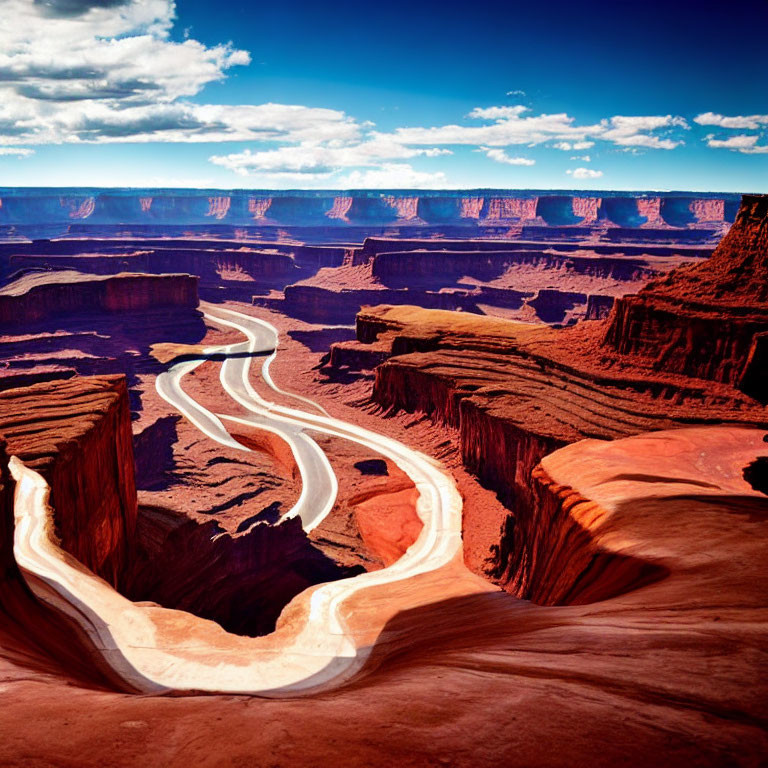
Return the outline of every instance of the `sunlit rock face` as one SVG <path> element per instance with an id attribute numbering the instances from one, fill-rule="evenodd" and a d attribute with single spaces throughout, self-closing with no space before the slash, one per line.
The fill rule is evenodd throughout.
<path id="1" fill-rule="evenodd" d="M 163 193 L 147 190 L 136 196 L 90 191 L 57 197 L 68 234 L 100 231 L 101 238 L 5 242 L 0 249 L 0 431 L 15 454 L 41 468 L 52 487 L 55 518 L 64 550 L 153 614 L 172 611 L 209 623 L 231 644 L 257 643 L 279 654 L 304 595 L 321 583 L 363 580 L 398 562 L 427 527 L 416 512 L 419 489 L 395 463 L 353 442 L 317 438 L 338 480 L 338 501 L 324 524 L 307 535 L 297 520 L 279 518 L 302 493 L 301 475 L 286 443 L 256 427 L 231 433 L 250 453 L 216 443 L 156 393 L 156 377 L 177 359 L 245 338 L 204 319 L 215 308 L 250 314 L 279 326 L 280 347 L 270 369 L 277 385 L 316 401 L 336 417 L 392 437 L 442 463 L 461 493 L 460 550 L 446 571 L 399 580 L 351 604 L 333 633 L 350 626 L 373 655 L 351 683 L 314 696 L 272 702 L 246 696 L 138 697 L 99 677 L 96 657 L 13 572 L 11 480 L 0 450 L 0 671 L 9 691 L 6 721 L 44 741 L 47 760 L 109 765 L 121 736 L 154 729 L 159 744 L 171 731 L 193 746 L 201 722 L 226 721 L 209 753 L 229 754 L 232 732 L 253 734 L 253 717 L 268 712 L 281 727 L 258 729 L 237 757 L 266 760 L 289 741 L 306 765 L 326 758 L 318 743 L 343 743 L 367 765 L 391 764 L 393 746 L 415 764 L 542 764 L 556 754 L 570 766 L 594 759 L 596 742 L 612 766 L 624 762 L 629 745 L 637 763 L 674 765 L 685 759 L 716 765 L 723 755 L 764 753 L 764 654 L 755 638 L 764 636 L 766 473 L 765 330 L 739 335 L 765 303 L 763 203 L 753 198 L 710 261 L 714 244 L 733 218 L 732 200 L 721 197 L 542 192 L 384 193 Z M 207 360 L 184 380 L 183 390 L 217 415 L 242 413 L 221 385 L 221 359 Z M 260 394 L 301 409 L 313 407 L 269 390 L 260 375 L 266 354 L 253 359 L 250 381 Z M 43 726 L 52 717 L 80 736 L 67 754 Z M 221 658 L 179 631 L 190 652 L 214 668 Z M 434 716 L 446 708 L 462 714 L 434 740 Z M 672 313 L 662 323 L 634 310 L 635 301 Z M 702 333 L 719 338 L 705 365 L 697 355 Z M 501 723 L 487 718 L 489 700 L 506 702 Z M 122 223 L 114 226 L 98 207 L 105 198 Z M 406 724 L 388 725 L 407 700 Z M 153 237 L 107 237 L 119 229 Z M 685 330 L 663 339 L 661 325 Z M 14 748 L 0 738 L 0 756 Z"/>

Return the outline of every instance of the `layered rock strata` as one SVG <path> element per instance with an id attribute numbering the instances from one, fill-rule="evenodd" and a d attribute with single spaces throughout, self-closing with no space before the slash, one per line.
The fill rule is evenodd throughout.
<path id="1" fill-rule="evenodd" d="M 279 515 L 259 514 L 229 533 L 212 510 L 193 509 L 182 511 L 145 503 L 151 495 L 143 492 L 143 505 L 138 505 L 128 393 L 123 376 L 79 377 L 0 392 L 0 433 L 6 441 L 8 455 L 15 456 L 48 482 L 57 545 L 89 572 L 96 574 L 132 600 L 153 602 L 167 608 L 184 610 L 214 621 L 231 632 L 251 636 L 271 633 L 283 608 L 292 598 L 312 585 L 353 576 L 364 569 L 337 564 L 308 538 L 298 518 L 280 522 Z M 2 575 L 14 575 L 12 518 L 0 520 Z M 233 471 L 231 466 L 217 477 L 220 507 L 235 506 L 237 499 L 220 497 Z M 0 595 L 0 606 L 13 613 L 23 591 L 17 583 L 8 595 Z M 7 463 L 0 465 L 0 503 L 10 509 Z M 158 461 L 156 456 L 140 456 L 140 465 Z M 219 452 L 219 463 L 233 461 Z M 143 483 L 147 482 L 147 466 L 142 467 Z M 142 453 L 148 448 L 140 439 L 137 443 Z M 259 469 L 258 456 L 248 470 Z M 255 483 L 254 496 L 265 490 Z M 204 487 L 195 495 L 204 496 Z M 52 621 L 59 621 L 54 610 Z"/>
<path id="2" fill-rule="evenodd" d="M 56 531 L 64 549 L 115 587 L 119 585 L 128 562 L 137 520 L 137 508 L 129 402 L 125 379 L 119 376 L 102 376 L 56 381 L 0 392 L 0 433 L 5 437 L 8 455 L 17 456 L 28 466 L 42 474 L 51 487 L 51 500 L 56 512 Z"/>
<path id="3" fill-rule="evenodd" d="M 589 764 L 606 768 L 629 763 L 674 768 L 680 765 L 759 765 L 766 750 L 765 617 L 766 564 L 765 499 L 741 478 L 742 467 L 766 452 L 761 432 L 708 428 L 575 445 L 547 458 L 536 481 L 538 530 L 553 532 L 550 574 L 543 569 L 547 547 L 536 546 L 536 575 L 542 574 L 554 590 L 574 579 L 590 550 L 653 564 L 669 571 L 665 577 L 602 601 L 546 608 L 490 590 L 473 592 L 460 569 L 418 580 L 422 603 L 391 617 L 367 667 L 355 682 L 326 695 L 266 701 L 244 696 L 134 697 L 95 687 L 74 687 L 70 673 L 45 674 L 1 660 L 7 701 L 0 714 L 6 738 L 0 741 L 0 761 L 12 766 L 20 754 L 33 754 L 37 762 L 130 766 L 149 749 L 175 768 L 199 761 L 201 755 L 227 755 L 235 762 L 279 760 L 289 766 L 333 761 L 341 742 L 365 766 L 391 766 L 393 753 L 408 768 L 443 764 L 455 766 L 552 764 L 552 756 L 566 765 Z M 402 597 L 403 586 L 394 585 L 373 601 L 357 603 L 349 620 L 371 620 Z M 584 547 L 571 546 L 560 522 L 571 518 L 585 531 Z M 488 699 L 507 702 L 499 716 L 488 722 Z M 210 728 L 201 747 L 200 730 L 219 718 L 229 726 Z M 448 723 L 434 740 L 436 716 Z M 265 718 L 265 728 L 253 729 L 254 718 Z"/>
<path id="4" fill-rule="evenodd" d="M 0 289 L 0 327 L 27 325 L 70 314 L 88 312 L 132 312 L 170 307 L 189 309 L 196 307 L 198 302 L 196 276 L 182 274 L 151 275 L 124 273 L 113 276 L 99 276 L 70 271 L 56 272 L 30 272 Z"/>
<path id="5" fill-rule="evenodd" d="M 151 345 L 159 341 L 199 342 L 206 333 L 202 315 L 197 308 L 197 277 L 184 274 L 100 276 L 69 271 L 39 272 L 35 271 L 20 277 L 0 291 L 0 388 L 16 387 L 73 376 L 123 373 L 128 376 L 132 411 L 141 410 L 140 396 L 136 388 L 139 376 L 147 372 L 159 370 L 159 363 L 150 356 Z"/>
<path id="6" fill-rule="evenodd" d="M 0 189 L 0 225 L 6 237 L 72 234 L 164 234 L 196 231 L 210 235 L 229 236 L 239 231 L 252 236 L 267 232 L 312 230 L 332 238 L 334 231 L 357 229 L 370 234 L 399 226 L 415 232 L 436 228 L 443 231 L 454 230 L 569 229 L 576 236 L 605 231 L 653 227 L 682 232 L 700 231 L 707 237 L 732 218 L 736 195 L 659 194 L 570 192 L 553 195 L 532 190 L 412 191 L 405 193 L 396 190 L 343 192 L 315 191 L 304 192 L 192 190 L 40 190 Z"/>
<path id="7" fill-rule="evenodd" d="M 639 293 L 619 299 L 605 335 L 606 344 L 621 354 L 643 358 L 653 368 L 741 386 L 763 401 L 768 401 L 768 382 L 765 371 L 765 338 L 768 333 L 768 196 L 745 196 L 735 224 L 706 263 L 683 268 L 652 282 Z"/>
<path id="8" fill-rule="evenodd" d="M 330 354 L 337 364 L 354 355 L 364 365 L 363 347 L 375 343 L 369 362 L 388 353 L 390 358 L 376 368 L 372 399 L 388 411 L 422 412 L 458 430 L 463 463 L 487 486 L 494 489 L 512 512 L 499 522 L 499 539 L 489 539 L 483 551 L 466 553 L 468 562 L 512 590 L 509 573 L 519 517 L 532 509 L 531 472 L 543 457 L 562 446 L 586 438 L 614 439 L 659 429 L 713 423 L 761 427 L 768 425 L 768 413 L 758 400 L 734 387 L 735 377 L 712 375 L 711 371 L 749 369 L 761 360 L 761 330 L 750 324 L 754 347 L 737 343 L 730 329 L 738 325 L 722 310 L 743 304 L 749 317 L 762 310 L 764 283 L 760 278 L 765 251 L 760 249 L 766 218 L 761 202 L 747 197 L 733 229 L 710 262 L 679 270 L 661 281 L 671 295 L 678 280 L 683 287 L 694 280 L 703 296 L 720 289 L 720 315 L 712 314 L 710 326 L 690 323 L 688 309 L 697 296 L 683 301 L 675 322 L 686 329 L 687 343 L 677 347 L 695 353 L 699 345 L 708 350 L 707 367 L 662 366 L 640 353 L 647 326 L 622 322 L 622 300 L 632 307 L 634 299 L 621 300 L 608 319 L 561 330 L 417 308 L 384 306 L 362 310 L 357 319 L 357 344 L 348 343 Z M 613 340 L 617 334 L 633 354 L 617 352 Z M 647 348 L 662 342 L 655 324 Z M 723 273 L 731 276 L 730 283 L 717 277 Z M 673 334 L 670 344 L 674 349 L 677 339 Z"/>
<path id="9" fill-rule="evenodd" d="M 272 308 L 306 321 L 324 323 L 351 323 L 356 312 L 363 306 L 377 304 L 414 304 L 427 308 L 459 310 L 533 322 L 572 323 L 589 313 L 589 296 L 613 298 L 641 288 L 645 281 L 677 267 L 691 256 L 685 249 L 665 255 L 630 256 L 618 254 L 604 255 L 585 249 L 563 252 L 550 248 L 492 248 L 472 250 L 420 248 L 400 250 L 390 240 L 386 244 L 367 240 L 362 249 L 353 252 L 350 260 L 340 268 L 322 269 L 311 277 L 285 287 L 281 293 L 252 299 L 255 304 Z M 466 241 L 464 249 L 473 248 L 482 241 Z"/>

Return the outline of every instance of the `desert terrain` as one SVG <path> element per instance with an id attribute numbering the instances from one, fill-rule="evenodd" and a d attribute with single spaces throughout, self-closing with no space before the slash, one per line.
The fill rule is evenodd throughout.
<path id="1" fill-rule="evenodd" d="M 63 190 L 58 195 L 0 189 L 0 693 L 0 766 L 134 766 L 149 756 L 159 766 L 329 766 L 396 766 L 761 765 L 768 751 L 765 641 L 768 630 L 768 196 L 573 192 L 206 194 L 202 192 Z"/>

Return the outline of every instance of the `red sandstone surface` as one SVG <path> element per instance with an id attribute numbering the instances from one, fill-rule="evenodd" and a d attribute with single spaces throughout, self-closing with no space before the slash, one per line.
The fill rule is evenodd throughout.
<path id="1" fill-rule="evenodd" d="M 91 377 L 91 378 L 41 384 L 0 392 L 0 432 L 5 437 L 7 454 L 17 456 L 47 479 L 51 487 L 51 498 L 56 510 L 57 533 L 64 547 L 82 563 L 115 586 L 125 570 L 135 532 L 137 514 L 132 443 L 129 414 L 128 392 L 123 377 Z"/>
<path id="2" fill-rule="evenodd" d="M 368 307 L 358 315 L 356 342 L 346 328 L 328 328 L 286 316 L 291 305 L 234 303 L 231 284 L 221 292 L 229 307 L 267 319 L 280 329 L 280 349 L 271 371 L 279 385 L 316 400 L 334 415 L 390 435 L 445 462 L 462 492 L 464 561 L 360 599 L 349 610 L 362 616 L 386 616 L 388 622 L 362 672 L 344 687 L 307 698 L 272 701 L 239 696 L 138 697 L 116 692 L 88 662 L 87 645 L 24 591 L 9 551 L 11 481 L 0 464 L 0 686 L 9 701 L 0 714 L 0 765 L 134 765 L 149 755 L 161 765 L 328 765 L 343 758 L 348 765 L 758 765 L 768 750 L 764 642 L 766 631 L 766 412 L 761 393 L 765 301 L 765 199 L 747 199 L 734 227 L 709 262 L 680 269 L 619 302 L 609 318 L 559 329 L 473 314 L 400 306 Z M 26 376 L 85 373 L 83 359 L 129 373 L 129 378 L 79 377 L 0 392 L 0 428 L 11 452 L 38 464 L 52 480 L 55 511 L 66 550 L 139 600 L 190 610 L 242 635 L 270 632 L 286 602 L 308 586 L 395 563 L 420 532 L 414 484 L 391 462 L 335 438 L 317 438 L 339 480 L 339 498 L 329 517 L 307 537 L 295 520 L 275 524 L 273 513 L 294 503 L 299 491 L 292 455 L 280 438 L 243 427 L 232 432 L 250 453 L 215 445 L 156 395 L 154 377 L 175 357 L 242 338 L 203 324 L 191 301 L 176 297 L 167 312 L 132 319 L 132 343 L 109 327 L 108 313 L 126 322 L 133 289 L 119 276 L 116 300 L 86 314 L 93 277 L 22 278 L 20 296 L 35 282 L 60 284 L 72 313 L 63 327 L 4 337 L 0 351 L 13 367 L 27 359 Z M 218 363 L 209 360 L 186 378 L 184 389 L 213 412 L 242 413 L 218 386 Z M 303 284 L 336 293 L 373 286 L 371 262 L 322 271 Z M 576 293 L 574 269 L 545 260 L 529 276 L 550 281 L 557 294 Z M 526 268 L 506 271 L 495 287 L 509 292 L 530 290 Z M 680 329 L 658 354 L 664 322 L 646 320 L 662 306 Z M 407 588 L 420 591 L 419 607 L 402 614 L 388 607 Z M 600 201 L 573 201 L 573 212 L 591 218 Z M 226 217 L 230 198 L 210 198 L 210 215 Z M 251 382 L 265 397 L 296 405 L 269 390 L 254 372 Z M 132 491 L 131 412 L 139 496 Z M 648 273 L 621 282 L 619 292 L 638 289 Z M 461 215 L 480 215 L 481 203 L 467 199 Z M 706 332 L 721 340 L 700 359 Z M 594 252 L 578 256 L 590 264 L 612 261 Z M 699 219 L 718 214 L 709 207 L 693 211 Z M 354 209 L 338 197 L 341 216 Z"/>
<path id="3" fill-rule="evenodd" d="M 570 570 L 557 569 L 538 586 L 576 579 L 580 562 L 592 562 L 595 548 L 614 558 L 640 560 L 663 569 L 665 576 L 620 596 L 580 605 L 544 608 L 497 593 L 467 593 L 394 619 L 385 642 L 358 683 L 330 695 L 291 701 L 262 701 L 239 697 L 146 698 L 117 695 L 80 683 L 65 689 L 71 705 L 61 709 L 61 666 L 35 671 L 6 656 L 2 666 L 6 692 L 13 692 L 14 728 L 4 730 L 0 759 L 12 766 L 20 755 L 33 755 L 64 764 L 130 765 L 147 750 L 170 766 L 211 754 L 216 764 L 235 765 L 245 760 L 269 761 L 277 765 L 321 764 L 334 758 L 341 740 L 358 765 L 487 764 L 576 764 L 588 749 L 590 765 L 615 765 L 630 758 L 634 764 L 753 764 L 765 748 L 761 647 L 746 640 L 766 619 L 763 598 L 765 583 L 764 498 L 742 478 L 742 467 L 766 452 L 762 431 L 703 428 L 576 446 L 548 457 L 534 476 L 535 514 L 559 523 L 530 527 L 557 537 Z M 625 567 L 592 574 L 591 586 L 627 573 Z M 507 702 L 490 727 L 488 698 Z M 583 541 L 565 536 L 566 524 L 583 526 Z M 182 735 L 181 741 L 168 742 L 169 729 Z M 440 739 L 433 739 L 436 719 L 440 724 Z M 706 558 L 697 544 L 706 540 Z M 729 660 L 713 669 L 716 658 Z M 204 747 L 193 738 L 204 734 Z"/>
<path id="4" fill-rule="evenodd" d="M 619 253 L 608 255 L 584 247 L 572 252 L 548 248 L 524 248 L 510 245 L 510 250 L 470 250 L 478 244 L 469 240 L 459 249 L 443 250 L 423 248 L 424 243 L 415 243 L 411 250 L 402 250 L 398 243 L 369 246 L 368 240 L 362 249 L 354 249 L 344 265 L 322 268 L 311 276 L 286 286 L 282 292 L 273 292 L 264 298 L 255 297 L 254 302 L 310 321 L 336 323 L 351 322 L 354 314 L 361 306 L 383 303 L 412 304 L 430 308 L 459 309 L 479 314 L 533 322 L 571 323 L 588 314 L 590 304 L 604 298 L 611 305 L 614 298 L 639 289 L 651 278 L 669 271 L 696 257 L 684 251 L 630 256 Z M 371 255 L 365 253 L 368 247 L 377 249 Z"/>
<path id="5" fill-rule="evenodd" d="M 336 371 L 375 368 L 373 399 L 388 411 L 420 412 L 457 430 L 462 458 L 466 466 L 501 497 L 512 511 L 476 550 L 464 550 L 469 566 L 513 590 L 510 562 L 520 557 L 515 511 L 531 506 L 529 475 L 541 458 L 559 447 L 589 436 L 607 439 L 695 423 L 728 423 L 768 427 L 768 416 L 752 385 L 744 392 L 716 373 L 760 358 L 748 356 L 749 344 L 735 345 L 715 334 L 717 327 L 725 334 L 731 326 L 727 314 L 719 314 L 720 325 L 700 336 L 686 312 L 686 299 L 678 300 L 679 313 L 673 315 L 684 333 L 667 337 L 659 324 L 656 338 L 621 322 L 624 306 L 653 293 L 655 282 L 637 296 L 621 299 L 610 318 L 562 330 L 518 324 L 502 320 L 412 307 L 383 307 L 364 309 L 358 316 L 356 341 L 335 345 L 328 360 Z M 679 278 L 683 287 L 693 278 L 705 286 L 718 283 L 718 274 L 760 274 L 767 256 L 763 243 L 765 223 L 764 200 L 747 199 L 732 231 L 725 238 L 710 262 L 677 270 L 661 282 L 670 290 Z M 669 360 L 677 348 L 679 355 L 706 357 L 706 367 L 659 365 L 659 361 Z M 751 279 L 743 278 L 745 314 L 762 312 L 759 292 L 755 303 Z M 653 359 L 635 352 L 631 346 L 634 333 L 658 353 Z M 616 333 L 629 352 L 616 354 L 611 335 Z M 741 270 L 728 270 L 731 258 L 738 260 Z M 730 302 L 740 295 L 737 282 Z"/>

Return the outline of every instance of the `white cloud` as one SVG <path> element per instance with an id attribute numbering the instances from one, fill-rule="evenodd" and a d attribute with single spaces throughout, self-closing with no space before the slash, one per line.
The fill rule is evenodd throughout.
<path id="1" fill-rule="evenodd" d="M 225 69 L 250 63 L 250 55 L 228 43 L 209 47 L 193 39 L 173 43 L 169 36 L 175 15 L 174 0 L 49 0 L 43 3 L 32 0 L 4 0 L 0 36 L 0 78 L 20 96 L 44 101 L 69 102 L 98 98 L 137 103 L 168 101 L 198 93 L 207 83 L 223 79 Z"/>
<path id="2" fill-rule="evenodd" d="M 506 165 L 533 166 L 535 161 L 511 151 L 509 147 L 546 145 L 562 151 L 581 152 L 604 140 L 631 152 L 643 149 L 672 149 L 682 143 L 678 132 L 689 127 L 684 119 L 673 116 L 615 116 L 582 125 L 569 113 L 537 114 L 523 104 L 475 107 L 460 123 L 429 126 L 401 126 L 386 134 L 340 110 L 275 103 L 226 105 L 206 103 L 201 93 L 207 85 L 224 80 L 232 70 L 250 63 L 250 54 L 227 42 L 209 45 L 184 34 L 180 41 L 171 37 L 176 13 L 175 0 L 1 0 L 0 29 L 0 155 L 27 157 L 33 152 L 28 146 L 54 143 L 253 142 L 245 151 L 213 153 L 209 161 L 243 177 L 346 186 L 433 186 L 446 183 L 444 174 L 413 167 L 409 162 L 452 154 L 450 147 L 463 145 L 484 153 L 489 159 Z M 727 118 L 706 112 L 695 119 L 697 123 L 736 127 L 735 120 L 759 125 L 766 116 Z M 579 168 L 569 172 L 575 178 L 597 178 L 602 172 Z M 766 151 L 756 141 L 731 149 L 752 153 Z M 525 98 L 523 90 L 508 91 L 511 98 Z M 590 163 L 589 154 L 577 158 Z"/>
<path id="3" fill-rule="evenodd" d="M 491 159 L 501 163 L 520 166 L 531 166 L 535 165 L 535 160 L 524 157 L 516 156 L 509 156 L 503 149 L 495 148 L 481 147 L 480 149 Z"/>
<path id="4" fill-rule="evenodd" d="M 757 145 L 761 136 L 755 135 L 737 135 L 721 140 L 715 138 L 713 134 L 709 134 L 706 138 L 707 145 L 711 148 L 722 148 L 734 150 L 744 154 L 761 154 L 768 153 L 768 145 Z"/>
<path id="5" fill-rule="evenodd" d="M 753 147 L 757 142 L 759 138 L 757 135 L 738 135 L 730 137 L 724 140 L 715 139 L 713 134 L 709 134 L 706 138 L 708 146 L 715 148 L 743 149 Z"/>
<path id="6" fill-rule="evenodd" d="M 615 116 L 606 121 L 602 121 L 604 128 L 598 138 L 610 141 L 619 146 L 671 150 L 684 143 L 680 140 L 676 140 L 658 135 L 652 132 L 662 130 L 666 133 L 675 128 L 689 129 L 688 123 L 681 117 L 668 115 L 664 116 Z"/>
<path id="7" fill-rule="evenodd" d="M 506 91 L 506 95 L 512 97 L 526 98 L 527 95 L 525 91 L 520 89 Z"/>
<path id="8" fill-rule="evenodd" d="M 575 179 L 592 179 L 602 177 L 603 173 L 602 171 L 586 168 L 567 169 L 566 174 L 570 175 Z"/>
<path id="9" fill-rule="evenodd" d="M 19 158 L 25 158 L 34 154 L 34 150 L 29 148 L 17 147 L 0 147 L 0 156 L 15 156 Z"/>
<path id="10" fill-rule="evenodd" d="M 366 141 L 343 144 L 335 141 L 332 146 L 327 143 L 309 142 L 258 152 L 247 149 L 242 152 L 209 157 L 212 163 L 225 167 L 243 176 L 255 174 L 331 174 L 344 168 L 374 166 L 384 162 L 423 156 L 430 157 L 451 154 L 450 150 L 435 148 L 418 149 L 410 148 L 398 143 L 388 136 L 374 134 Z"/>
<path id="11" fill-rule="evenodd" d="M 515 119 L 528 110 L 528 108 L 522 105 L 517 105 L 513 106 L 495 106 L 484 108 L 476 107 L 466 116 L 470 118 L 489 120 L 508 120 Z"/>
<path id="12" fill-rule="evenodd" d="M 239 105 L 200 104 L 189 100 L 208 84 L 222 80 L 232 67 L 249 64 L 250 54 L 227 43 L 209 46 L 190 38 L 177 43 L 169 37 L 176 10 L 174 0 L 4 0 L 0 20 L 0 141 L 7 145 L 55 143 L 150 141 L 182 142 L 278 139 L 292 141 L 350 140 L 359 136 L 362 127 L 341 111 L 284 104 Z"/>
<path id="13" fill-rule="evenodd" d="M 763 125 L 768 125 L 768 115 L 734 116 L 729 117 L 711 112 L 707 112 L 698 115 L 693 119 L 697 124 L 705 126 L 715 126 L 728 129 L 748 129 L 755 130 L 759 128 Z"/>
<path id="14" fill-rule="evenodd" d="M 682 144 L 682 140 L 670 137 L 678 129 L 689 129 L 688 123 L 681 117 L 669 115 L 663 116 L 615 116 L 601 120 L 598 124 L 579 125 L 572 116 L 565 113 L 533 115 L 530 109 L 521 105 L 505 106 L 476 107 L 466 116 L 471 119 L 486 121 L 486 125 L 463 125 L 453 124 L 430 127 L 404 127 L 396 129 L 393 135 L 403 144 L 430 145 L 470 145 L 494 147 L 505 147 L 520 144 L 537 145 L 551 140 L 554 148 L 566 151 L 589 149 L 598 140 L 611 142 L 621 147 L 639 147 L 670 150 Z"/>
<path id="15" fill-rule="evenodd" d="M 448 182 L 444 172 L 423 172 L 416 170 L 409 164 L 387 163 L 380 168 L 363 171 L 354 170 L 345 177 L 339 178 L 334 185 L 335 188 L 349 189 L 380 188 L 386 189 L 409 188 L 445 188 Z"/>
<path id="16" fill-rule="evenodd" d="M 501 147 L 523 144 L 536 145 L 552 139 L 583 140 L 591 131 L 600 130 L 600 126 L 575 126 L 573 118 L 564 113 L 557 114 L 525 115 L 530 110 L 523 105 L 509 106 L 476 107 L 466 116 L 473 120 L 494 121 L 484 125 L 462 125 L 454 124 L 430 127 L 402 127 L 395 130 L 393 135 L 397 141 L 409 145 L 467 145 Z"/>
<path id="17" fill-rule="evenodd" d="M 578 160 L 584 162 L 591 162 L 591 156 L 589 155 L 584 155 L 582 156 L 573 156 L 569 159 L 574 160 Z"/>
<path id="18" fill-rule="evenodd" d="M 594 146 L 595 142 L 591 141 L 580 141 L 576 142 L 558 142 L 552 145 L 553 148 L 564 151 L 576 151 L 588 149 Z"/>

